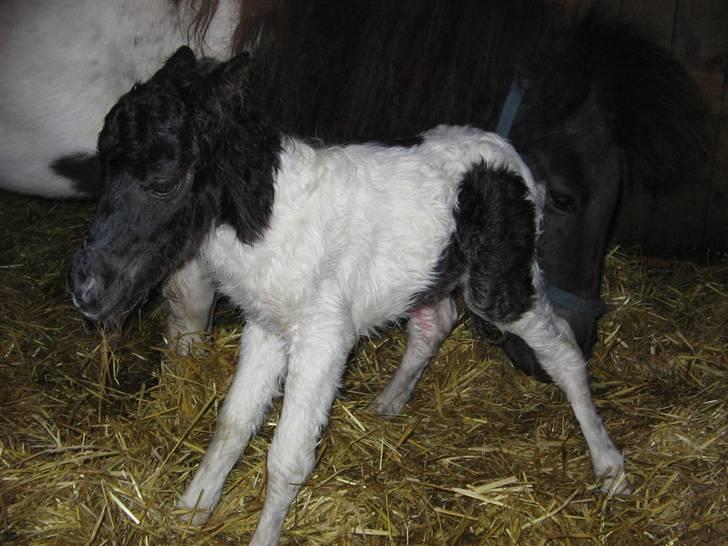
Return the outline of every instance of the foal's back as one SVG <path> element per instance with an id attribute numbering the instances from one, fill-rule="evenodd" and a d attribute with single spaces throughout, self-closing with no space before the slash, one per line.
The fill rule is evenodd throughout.
<path id="1" fill-rule="evenodd" d="M 470 127 L 442 127 L 423 134 L 421 140 L 408 145 L 361 144 L 317 149 L 295 139 L 286 140 L 275 182 L 275 196 L 270 223 L 260 240 L 251 245 L 242 245 L 229 227 L 218 228 L 206 251 L 207 260 L 221 282 L 221 290 L 247 311 L 284 331 L 319 314 L 322 306 L 347 315 L 355 332 L 362 334 L 405 315 L 419 295 L 426 294 L 438 280 L 439 266 L 456 228 L 454 214 L 463 177 L 473 168 L 505 167 L 523 178 L 530 189 L 535 187 L 529 173 L 509 144 L 496 136 Z"/>

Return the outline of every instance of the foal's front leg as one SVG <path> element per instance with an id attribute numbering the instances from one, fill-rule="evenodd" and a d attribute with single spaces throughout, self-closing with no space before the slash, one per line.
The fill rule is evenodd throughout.
<path id="1" fill-rule="evenodd" d="M 589 449 L 595 473 L 598 477 L 603 479 L 602 491 L 628 495 L 631 489 L 625 477 L 623 456 L 612 441 L 597 412 L 591 396 L 585 361 L 576 343 L 568 322 L 554 313 L 542 295 L 539 303 L 515 322 L 504 326 L 505 330 L 521 337 L 534 351 L 539 361 L 555 382 L 565 393 L 580 425 Z"/>
<path id="2" fill-rule="evenodd" d="M 283 341 L 253 323 L 248 323 L 243 330 L 239 362 L 233 381 L 217 420 L 217 427 L 212 441 L 192 481 L 178 503 L 176 507 L 194 511 L 188 518 L 191 523 L 198 525 L 206 521 L 217 502 L 228 474 L 259 427 L 274 396 L 279 393 L 281 380 L 285 371 L 287 359 Z"/>
<path id="3" fill-rule="evenodd" d="M 259 523 L 250 546 L 271 546 L 277 544 L 285 517 L 291 503 L 311 473 L 315 460 L 315 450 L 321 431 L 328 421 L 328 415 L 337 390 L 349 351 L 353 345 L 354 337 L 347 332 L 342 335 L 306 336 L 304 341 L 295 343 L 291 350 L 282 411 L 270 449 L 267 462 L 268 471 L 266 497 Z"/>
<path id="4" fill-rule="evenodd" d="M 194 258 L 172 274 L 163 288 L 163 294 L 168 302 L 169 314 L 167 321 L 167 339 L 169 343 L 174 345 L 180 354 L 188 354 L 191 346 L 200 341 L 199 333 L 209 330 L 215 298 L 215 290 L 211 279 L 207 271 L 198 258 Z"/>
<path id="5" fill-rule="evenodd" d="M 449 334 L 457 320 L 457 311 L 454 301 L 448 297 L 433 305 L 420 306 L 411 312 L 407 328 L 408 336 L 406 350 L 402 362 L 389 382 L 380 394 L 375 398 L 374 407 L 380 414 L 399 415 L 411 395 L 423 372 L 440 347 L 442 343 Z"/>

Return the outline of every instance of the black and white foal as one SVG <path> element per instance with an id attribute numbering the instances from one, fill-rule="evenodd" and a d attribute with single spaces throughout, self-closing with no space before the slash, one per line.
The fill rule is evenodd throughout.
<path id="1" fill-rule="evenodd" d="M 597 476 L 604 479 L 604 489 L 624 493 L 623 458 L 610 439 L 592 403 L 584 361 L 567 323 L 553 314 L 544 296 L 535 250 L 544 197 L 514 149 L 498 136 L 468 127 L 438 126 L 407 147 L 369 144 L 316 148 L 269 127 L 248 88 L 248 61 L 243 57 L 215 66 L 182 47 L 149 82 L 136 86 L 111 109 L 99 138 L 99 155 L 104 173 L 104 189 L 89 236 L 73 262 L 71 285 L 76 306 L 91 320 L 117 320 L 151 288 L 168 278 L 172 334 L 205 327 L 215 288 L 230 298 L 246 315 L 237 372 L 219 416 L 216 434 L 195 476 L 179 502 L 194 523 L 203 523 L 217 502 L 227 475 L 262 422 L 271 401 L 285 386 L 283 409 L 269 453 L 266 501 L 252 544 L 276 544 L 288 507 L 314 467 L 316 444 L 340 383 L 347 356 L 359 337 L 393 321 L 408 318 L 408 343 L 403 362 L 374 404 L 381 413 L 400 413 L 425 367 L 458 318 L 451 293 L 460 288 L 475 322 L 486 321 L 525 340 L 568 397 L 585 436 Z"/>

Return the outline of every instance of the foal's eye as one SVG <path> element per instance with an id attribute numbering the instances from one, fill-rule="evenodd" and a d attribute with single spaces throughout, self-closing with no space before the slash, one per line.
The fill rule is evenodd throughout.
<path id="1" fill-rule="evenodd" d="M 547 198 L 550 206 L 557 210 L 562 212 L 573 213 L 577 211 L 577 205 L 574 199 L 567 194 L 556 191 L 550 190 L 549 189 Z"/>
<path id="2" fill-rule="evenodd" d="M 181 182 L 178 178 L 173 180 L 169 180 L 159 181 L 148 187 L 147 191 L 156 197 L 168 197 L 175 193 L 179 189 Z"/>

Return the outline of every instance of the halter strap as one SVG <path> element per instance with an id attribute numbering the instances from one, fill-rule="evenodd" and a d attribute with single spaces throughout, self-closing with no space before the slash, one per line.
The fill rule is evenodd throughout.
<path id="1" fill-rule="evenodd" d="M 608 310 L 607 305 L 600 299 L 587 299 L 561 289 L 553 285 L 546 283 L 544 291 L 549 301 L 561 307 L 587 315 L 596 319 L 605 314 Z"/>
<path id="2" fill-rule="evenodd" d="M 523 98 L 525 90 L 518 79 L 514 78 L 507 96 L 497 124 L 496 133 L 503 138 L 507 138 L 510 132 Z"/>
<path id="3" fill-rule="evenodd" d="M 549 301 L 563 308 L 590 316 L 596 319 L 606 313 L 608 308 L 601 299 L 586 299 L 547 283 L 545 287 L 545 293 Z M 510 132 L 522 102 L 525 89 L 518 78 L 514 78 L 499 117 L 496 132 L 500 137 L 507 138 Z"/>

